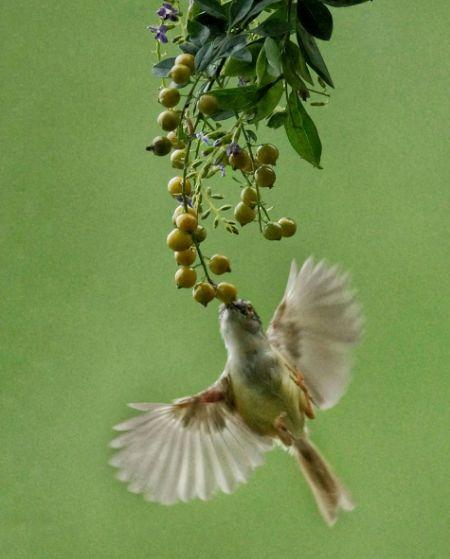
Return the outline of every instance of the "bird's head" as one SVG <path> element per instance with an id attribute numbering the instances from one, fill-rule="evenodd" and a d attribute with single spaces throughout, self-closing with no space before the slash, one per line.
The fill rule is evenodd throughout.
<path id="1" fill-rule="evenodd" d="M 221 330 L 225 342 L 231 338 L 245 342 L 249 337 L 258 335 L 263 333 L 261 321 L 252 304 L 248 301 L 241 299 L 221 306 L 219 310 Z"/>

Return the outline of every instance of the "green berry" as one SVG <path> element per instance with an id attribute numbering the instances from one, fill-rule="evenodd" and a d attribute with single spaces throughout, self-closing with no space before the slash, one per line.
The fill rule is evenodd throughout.
<path id="1" fill-rule="evenodd" d="M 258 199 L 258 195 L 256 189 L 248 186 L 243 189 L 240 196 L 241 200 L 245 205 L 250 207 L 253 208 L 257 203 Z"/>
<path id="2" fill-rule="evenodd" d="M 215 297 L 216 293 L 215 289 L 210 283 L 206 282 L 201 282 L 194 287 L 193 292 L 193 296 L 195 300 L 201 304 L 206 307 Z"/>
<path id="3" fill-rule="evenodd" d="M 178 90 L 174 88 L 163 88 L 159 94 L 159 101 L 164 107 L 168 108 L 172 108 L 176 106 L 180 100 L 180 94 Z"/>
<path id="4" fill-rule="evenodd" d="M 182 85 L 186 84 L 189 80 L 191 75 L 191 68 L 184 64 L 175 64 L 170 71 L 170 76 L 173 81 L 178 85 Z"/>
<path id="5" fill-rule="evenodd" d="M 236 300 L 237 296 L 237 289 L 234 284 L 224 282 L 219 283 L 216 289 L 216 297 L 226 304 L 230 303 Z"/>
<path id="6" fill-rule="evenodd" d="M 216 254 L 211 257 L 209 261 L 209 267 L 212 273 L 217 275 L 221 275 L 227 272 L 231 272 L 230 262 L 228 258 L 224 255 Z"/>
<path id="7" fill-rule="evenodd" d="M 242 202 L 239 202 L 235 208 L 234 213 L 235 219 L 239 222 L 241 226 L 243 226 L 251 222 L 255 219 L 256 215 L 256 211 Z"/>
<path id="8" fill-rule="evenodd" d="M 186 155 L 186 153 L 184 149 L 177 149 L 172 152 L 170 159 L 173 168 L 179 169 L 183 169 Z"/>
<path id="9" fill-rule="evenodd" d="M 171 152 L 172 144 L 168 138 L 161 136 L 159 136 L 154 138 L 150 146 L 145 149 L 148 151 L 152 151 L 155 155 L 160 156 L 164 156 Z"/>
<path id="10" fill-rule="evenodd" d="M 182 267 L 178 269 L 175 275 L 175 281 L 178 288 L 190 288 L 194 286 L 196 282 L 197 278 L 197 274 L 195 269 L 188 267 Z"/>
<path id="11" fill-rule="evenodd" d="M 187 53 L 183 53 L 183 54 L 178 55 L 175 60 L 175 65 L 182 65 L 186 66 L 190 68 L 191 72 L 193 72 L 195 67 L 195 57 L 191 54 Z"/>
<path id="12" fill-rule="evenodd" d="M 193 238 L 197 243 L 201 243 L 205 240 L 207 236 L 207 232 L 206 228 L 200 225 L 199 224 L 193 233 Z"/>
<path id="13" fill-rule="evenodd" d="M 195 262 L 197 254 L 196 250 L 193 246 L 183 251 L 175 252 L 174 254 L 177 264 L 184 266 L 191 266 Z"/>
<path id="14" fill-rule="evenodd" d="M 172 110 L 167 110 L 160 113 L 157 119 L 158 125 L 165 131 L 169 132 L 174 130 L 178 127 L 179 123 L 180 117 L 178 113 Z"/>
<path id="15" fill-rule="evenodd" d="M 263 233 L 264 237 L 269 240 L 281 240 L 282 236 L 282 230 L 281 226 L 277 223 L 273 222 L 269 222 L 264 226 Z"/>
<path id="16" fill-rule="evenodd" d="M 266 187 L 270 188 L 274 185 L 276 178 L 276 174 L 274 170 L 268 165 L 264 164 L 257 168 L 254 175 L 256 182 L 259 187 Z"/>
<path id="17" fill-rule="evenodd" d="M 219 108 L 219 103 L 216 97 L 213 95 L 203 94 L 200 98 L 197 104 L 198 109 L 202 114 L 206 116 L 210 116 L 218 112 Z"/>
<path id="18" fill-rule="evenodd" d="M 173 229 L 169 234 L 167 238 L 167 243 L 168 247 L 174 251 L 179 252 L 187 250 L 193 243 L 191 235 L 178 229 Z"/>
<path id="19" fill-rule="evenodd" d="M 277 160 L 279 156 L 279 151 L 277 147 L 272 144 L 263 144 L 257 149 L 256 156 L 257 162 L 261 165 L 266 164 L 275 165 Z"/>
<path id="20" fill-rule="evenodd" d="M 289 218 L 283 217 L 278 220 L 278 224 L 281 226 L 282 234 L 283 237 L 289 237 L 293 236 L 296 232 L 297 228 L 295 221 Z"/>

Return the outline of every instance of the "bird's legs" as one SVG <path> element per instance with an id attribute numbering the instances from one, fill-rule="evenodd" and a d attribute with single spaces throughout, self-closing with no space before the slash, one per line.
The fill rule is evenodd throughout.
<path id="1" fill-rule="evenodd" d="M 304 375 L 302 373 L 299 369 L 288 366 L 289 370 L 290 370 L 292 379 L 302 391 L 304 395 L 304 411 L 307 417 L 314 420 L 315 416 L 314 411 L 312 405 L 312 399 L 310 395 L 307 387 L 305 383 Z"/>

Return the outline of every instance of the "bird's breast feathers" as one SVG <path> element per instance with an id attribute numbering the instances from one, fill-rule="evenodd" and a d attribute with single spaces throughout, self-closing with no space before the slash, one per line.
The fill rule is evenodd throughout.
<path id="1" fill-rule="evenodd" d="M 272 434 L 274 421 L 284 412 L 291 420 L 295 432 L 303 428 L 303 416 L 300 406 L 300 396 L 299 389 L 291 379 L 289 372 L 284 362 L 276 352 L 265 352 L 265 354 L 251 359 L 229 361 L 227 365 L 227 372 L 231 382 L 235 406 L 237 410 L 250 427 L 262 434 L 268 435 Z"/>

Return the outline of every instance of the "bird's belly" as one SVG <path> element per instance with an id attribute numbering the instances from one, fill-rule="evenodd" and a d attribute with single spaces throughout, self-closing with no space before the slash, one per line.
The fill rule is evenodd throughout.
<path id="1" fill-rule="evenodd" d="M 303 430 L 303 415 L 300 411 L 299 404 L 299 400 L 295 393 L 290 393 L 282 389 L 283 384 L 281 379 L 276 391 L 265 390 L 260 386 L 254 386 L 245 379 L 237 375 L 232 375 L 232 380 L 234 400 L 236 409 L 248 426 L 260 434 L 270 436 L 276 436 L 277 432 L 274 426 L 274 422 L 282 413 L 287 414 L 289 425 L 294 432 L 298 432 Z"/>

